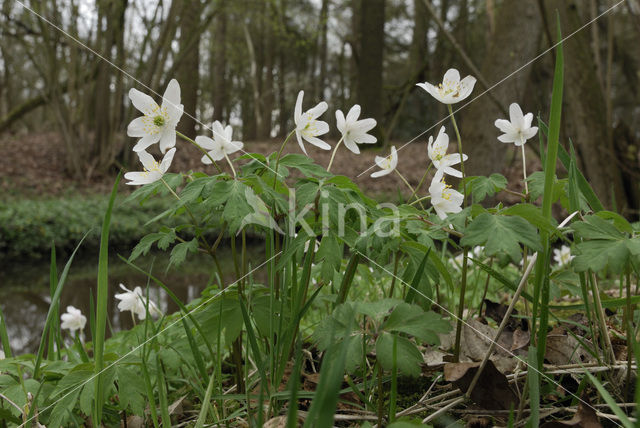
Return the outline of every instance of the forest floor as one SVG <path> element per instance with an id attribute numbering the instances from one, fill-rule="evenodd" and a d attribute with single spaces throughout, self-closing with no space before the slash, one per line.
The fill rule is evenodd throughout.
<path id="1" fill-rule="evenodd" d="M 66 152 L 61 136 L 53 132 L 20 135 L 0 135 L 0 147 L 2 151 L 0 158 L 0 195 L 24 198 L 53 197 L 72 194 L 81 194 L 88 195 L 109 193 L 115 177 L 115 170 L 110 174 L 93 175 L 88 178 L 74 178 L 67 172 L 65 164 Z M 408 190 L 396 174 L 391 174 L 381 179 L 370 178 L 370 174 L 379 169 L 375 164 L 374 157 L 388 154 L 389 149 L 373 148 L 361 151 L 361 155 L 356 155 L 341 146 L 335 158 L 332 172 L 350 177 L 367 194 L 381 197 L 388 200 L 397 198 L 398 193 L 407 194 Z M 398 141 L 393 143 L 399 151 L 399 162 L 398 169 L 414 187 L 418 184 L 428 164 L 426 137 L 405 146 L 406 141 Z M 178 142 L 179 149 L 169 170 L 173 172 L 204 171 L 208 168 L 200 162 L 201 154 L 195 147 Z M 270 141 L 246 142 L 244 148 L 245 152 L 267 154 L 278 150 L 280 143 L 279 139 Z M 521 191 L 521 166 L 519 158 L 512 162 L 504 171 L 499 171 L 509 179 L 512 190 Z M 328 165 L 332 151 L 324 151 L 307 144 L 306 148 L 310 157 L 317 163 L 324 166 Z M 285 153 L 302 153 L 296 141 L 292 139 L 284 150 Z M 535 171 L 540 169 L 539 161 L 529 156 L 527 171 Z M 511 202 L 508 195 L 502 194 L 500 199 L 506 202 Z M 428 182 L 423 185 L 421 193 L 426 193 L 428 189 Z M 131 170 L 138 170 L 139 164 L 131 164 Z M 330 141 L 331 146 L 335 146 L 336 141 Z M 129 187 L 122 184 L 122 191 Z"/>

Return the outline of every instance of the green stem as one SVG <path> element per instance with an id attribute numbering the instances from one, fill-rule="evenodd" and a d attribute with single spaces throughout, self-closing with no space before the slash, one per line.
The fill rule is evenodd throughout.
<path id="1" fill-rule="evenodd" d="M 429 171 L 431 168 L 433 164 L 429 164 L 428 168 L 427 169 L 421 179 L 418 185 L 415 189 L 413 194 L 410 196 L 409 200 L 416 196 L 417 193 L 421 188 L 427 176 Z"/>
<path id="2" fill-rule="evenodd" d="M 341 143 L 343 142 L 344 136 L 338 141 L 338 142 L 334 148 L 334 149 L 331 156 L 330 161 L 328 165 L 327 170 L 329 172 L 333 163 L 337 150 Z"/>
<path id="3" fill-rule="evenodd" d="M 276 160 L 275 173 L 277 179 L 278 173 L 279 164 L 282 152 L 290 138 L 295 132 L 295 129 L 289 133 L 285 139 L 278 152 Z M 275 180 L 274 182 L 274 188 L 275 186 Z"/>
<path id="4" fill-rule="evenodd" d="M 526 161 L 525 149 L 525 145 L 524 144 L 521 146 L 522 150 L 522 161 L 523 171 L 524 181 L 525 191 L 525 195 L 528 195 L 529 193 L 527 180 Z"/>
<path id="5" fill-rule="evenodd" d="M 224 151 L 224 156 L 231 168 L 234 178 L 238 177 L 237 176 L 236 171 L 231 160 L 229 158 L 227 153 L 225 152 Z"/>
<path id="6" fill-rule="evenodd" d="M 423 201 L 432 198 L 430 197 L 432 196 L 428 195 L 417 199 L 409 204 L 410 205 L 414 205 Z"/>
<path id="7" fill-rule="evenodd" d="M 412 196 L 416 193 L 415 189 L 411 186 L 405 177 L 396 169 L 394 169 L 394 171 L 401 179 L 404 183 L 410 190 L 412 192 Z M 421 202 L 418 202 L 418 203 L 423 211 L 424 209 L 424 207 Z"/>
<path id="8" fill-rule="evenodd" d="M 459 362 L 461 335 L 463 323 L 464 305 L 464 300 L 466 292 L 468 263 L 468 247 L 463 247 L 463 259 L 461 283 L 457 318 L 456 329 L 456 337 L 454 351 L 454 361 Z M 463 207 L 466 208 L 466 198 L 467 194 L 466 189 L 466 177 L 464 167 L 464 163 L 461 137 L 459 131 L 453 112 L 451 104 L 449 104 L 448 107 L 449 114 L 455 131 L 458 143 L 458 149 L 460 156 L 460 160 L 463 188 Z M 465 227 L 467 222 L 465 218 Z"/>
<path id="9" fill-rule="evenodd" d="M 192 139 L 177 131 L 176 130 L 176 135 L 177 135 L 186 141 L 189 142 L 198 148 L 212 163 L 218 171 L 220 173 L 224 172 L 222 170 L 217 163 L 213 160 L 209 154 L 205 149 Z"/>

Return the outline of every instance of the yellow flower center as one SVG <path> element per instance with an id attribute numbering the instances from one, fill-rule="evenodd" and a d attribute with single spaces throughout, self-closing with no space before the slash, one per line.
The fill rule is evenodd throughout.
<path id="1" fill-rule="evenodd" d="M 156 126 L 161 127 L 165 124 L 165 119 L 163 116 L 159 115 L 158 115 L 153 118 L 153 122 Z"/>
<path id="2" fill-rule="evenodd" d="M 448 95 L 453 93 L 453 97 L 458 97 L 461 87 L 460 83 L 448 80 L 444 80 L 442 83 L 438 85 L 439 92 L 444 96 Z"/>
<path id="3" fill-rule="evenodd" d="M 452 200 L 451 199 L 452 192 L 449 190 L 451 187 L 451 185 L 447 185 L 443 179 L 442 183 L 446 185 L 442 191 L 442 198 L 448 201 Z"/>
<path id="4" fill-rule="evenodd" d="M 160 132 L 163 126 L 167 124 L 169 120 L 169 115 L 167 109 L 159 107 L 154 107 L 149 115 L 144 116 L 143 120 L 144 126 L 144 132 L 149 135 L 154 135 Z"/>

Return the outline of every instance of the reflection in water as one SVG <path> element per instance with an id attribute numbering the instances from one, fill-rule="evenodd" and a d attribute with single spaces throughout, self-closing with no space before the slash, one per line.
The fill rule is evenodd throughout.
<path id="1" fill-rule="evenodd" d="M 28 265 L 13 266 L 0 272 L 0 307 L 4 314 L 13 354 L 37 351 L 50 303 L 49 282 L 49 267 L 48 262 Z M 166 272 L 169 261 L 167 254 L 160 253 L 135 260 L 136 265 L 149 271 L 153 265 L 152 274 L 170 288 L 182 302 L 186 303 L 198 297 L 203 289 L 211 282 L 213 265 L 209 257 L 201 254 L 191 255 L 185 263 L 177 268 L 173 266 Z M 89 321 L 90 301 L 96 297 L 97 256 L 89 258 L 74 260 L 65 283 L 60 302 L 60 312 L 64 313 L 68 305 L 79 308 Z M 139 273 L 116 257 L 109 260 L 109 290 L 107 334 L 133 327 L 133 321 L 130 312 L 119 313 L 114 294 L 122 292 L 118 284 L 123 283 L 129 290 L 139 285 L 145 292 L 148 281 L 146 275 Z M 177 311 L 178 307 L 163 290 L 151 282 L 149 286 L 149 295 L 163 313 L 172 313 Z M 229 252 L 219 248 L 218 255 L 227 284 L 234 280 L 233 263 Z M 249 248 L 250 259 L 261 260 L 260 251 L 256 248 Z M 90 329 L 88 321 L 84 331 L 86 339 L 90 341 Z M 58 274 L 60 274 L 64 265 L 59 263 Z"/>

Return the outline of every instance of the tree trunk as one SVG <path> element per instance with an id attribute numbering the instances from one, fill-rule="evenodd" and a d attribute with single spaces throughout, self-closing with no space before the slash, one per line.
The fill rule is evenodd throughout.
<path id="1" fill-rule="evenodd" d="M 324 100 L 324 92 L 326 88 L 327 66 L 327 37 L 329 5 L 330 0 L 323 0 L 322 3 L 320 18 L 320 34 L 319 57 L 320 68 L 319 77 L 316 82 L 316 95 L 315 99 Z"/>
<path id="2" fill-rule="evenodd" d="M 226 10 L 227 4 L 226 0 L 220 1 L 220 13 L 215 22 L 214 36 L 211 45 L 213 51 L 211 55 L 212 61 L 212 65 L 211 69 L 212 73 L 213 87 L 212 101 L 214 109 L 213 116 L 213 120 L 225 121 L 226 117 L 225 114 L 227 107 L 227 74 L 226 70 L 227 66 L 227 24 L 228 14 Z"/>
<path id="3" fill-rule="evenodd" d="M 179 131 L 192 138 L 195 138 L 198 99 L 199 77 L 199 65 L 200 61 L 199 48 L 200 33 L 199 28 L 202 5 L 200 0 L 184 0 L 180 18 L 180 33 L 179 44 L 181 51 L 188 50 L 177 70 L 177 79 L 180 83 L 181 87 L 181 101 L 184 106 L 184 113 L 178 126 Z"/>
<path id="4" fill-rule="evenodd" d="M 490 85 L 496 84 L 531 58 L 535 56 L 541 33 L 541 18 L 536 6 L 536 0 L 505 1 L 497 8 L 495 31 L 481 68 L 481 71 Z M 503 170 L 506 152 L 514 148 L 498 141 L 499 131 L 494 125 L 496 119 L 505 118 L 500 108 L 486 95 L 472 102 L 458 114 L 461 125 L 461 134 L 463 141 L 463 151 L 470 157 L 465 164 L 466 175 L 486 175 Z M 491 90 L 496 98 L 506 109 L 511 102 L 518 102 L 525 112 L 547 111 L 548 106 L 529 106 L 524 104 L 523 99 L 532 68 L 527 66 Z M 469 98 L 458 105 L 453 106 L 455 110 L 481 93 L 481 89 L 477 86 Z M 448 120 L 445 124 L 449 134 L 453 136 L 453 130 Z M 468 74 L 461 70 L 462 77 Z"/>
<path id="5" fill-rule="evenodd" d="M 565 65 L 563 116 L 563 133 L 560 140 L 566 142 L 571 139 L 576 149 L 582 171 L 605 207 L 617 206 L 620 210 L 628 204 L 624 190 L 621 163 L 608 136 L 606 100 L 599 83 L 588 31 L 579 31 L 564 43 Z M 559 11 L 562 31 L 564 35 L 570 34 L 584 24 L 586 13 L 582 13 L 584 4 L 575 0 L 567 0 L 563 2 L 549 2 L 546 8 L 549 23 L 555 22 L 555 9 Z M 555 25 L 551 25 L 553 35 L 555 33 Z"/>
<path id="6" fill-rule="evenodd" d="M 360 45 L 358 61 L 358 76 L 357 99 L 362 109 L 363 117 L 372 117 L 379 123 L 372 132 L 380 141 L 383 133 L 380 125 L 382 121 L 384 112 L 382 91 L 383 87 L 383 58 L 385 11 L 385 0 L 361 0 L 360 11 Z"/>

